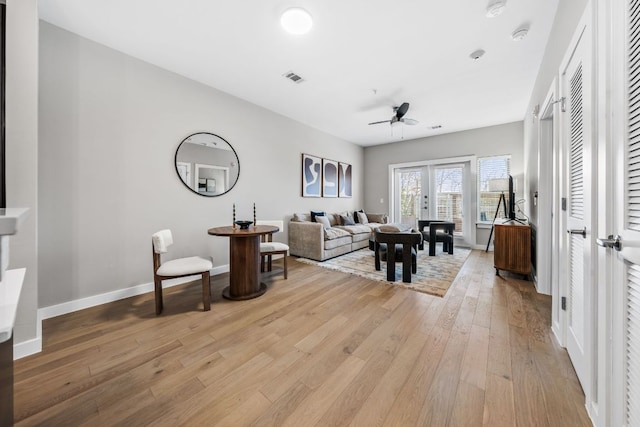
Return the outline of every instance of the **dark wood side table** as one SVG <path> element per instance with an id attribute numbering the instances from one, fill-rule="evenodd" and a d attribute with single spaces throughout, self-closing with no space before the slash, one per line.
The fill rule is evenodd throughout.
<path id="1" fill-rule="evenodd" d="M 233 300 L 245 300 L 255 298 L 265 293 L 267 288 L 265 284 L 260 282 L 260 235 L 271 233 L 279 231 L 279 227 L 267 225 L 256 225 L 244 230 L 230 226 L 215 227 L 208 230 L 209 235 L 230 237 L 230 284 L 223 291 L 223 297 Z"/>
<path id="2" fill-rule="evenodd" d="M 531 229 L 529 225 L 524 225 L 514 221 L 510 221 L 503 224 L 495 223 L 494 254 L 494 266 L 496 270 L 496 275 L 499 275 L 499 270 L 505 270 L 520 274 L 527 278 L 531 271 Z"/>

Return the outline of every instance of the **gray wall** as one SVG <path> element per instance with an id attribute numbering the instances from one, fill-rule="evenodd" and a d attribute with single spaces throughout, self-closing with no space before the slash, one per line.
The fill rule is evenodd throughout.
<path id="1" fill-rule="evenodd" d="M 251 218 L 255 201 L 259 219 L 286 219 L 292 212 L 315 210 L 338 211 L 362 207 L 363 149 L 259 107 L 82 38 L 41 21 L 40 30 L 40 58 L 39 235 L 40 308 L 153 281 L 150 234 L 162 228 L 172 228 L 176 244 L 172 248 L 171 257 L 195 254 L 213 256 L 215 267 L 228 264 L 228 239 L 206 235 L 207 228 L 230 224 L 235 201 L 239 218 Z M 174 151 L 185 137 L 197 131 L 211 132 L 225 138 L 235 149 L 240 160 L 240 176 L 237 185 L 227 195 L 209 198 L 192 193 L 180 181 L 174 166 Z M 302 152 L 351 163 L 353 168 L 354 199 L 301 198 L 301 156 Z"/>
<path id="2" fill-rule="evenodd" d="M 478 157 L 507 154 L 511 154 L 511 165 L 512 175 L 516 178 L 523 178 L 523 122 L 514 122 L 506 124 L 435 136 L 416 140 L 370 147 L 366 147 L 364 152 L 365 166 L 364 184 L 365 204 L 365 209 L 372 212 L 390 212 L 388 197 L 389 193 L 389 179 L 388 166 L 392 164 L 449 158 L 474 155 Z M 488 239 L 489 229 L 478 229 L 476 235 L 476 244 L 484 244 Z M 382 198 L 384 203 L 379 203 Z"/>
<path id="3" fill-rule="evenodd" d="M 36 0 L 7 0 L 6 108 L 6 152 L 7 206 L 12 207 L 25 207 L 30 209 L 28 216 L 17 234 L 10 239 L 10 268 L 19 268 L 26 267 L 26 275 L 19 303 L 14 333 L 14 343 L 18 344 L 37 339 L 38 265 L 37 241 L 38 209 L 37 203 L 38 151 L 38 20 Z"/>
<path id="4" fill-rule="evenodd" d="M 533 195 L 538 189 L 538 153 L 539 149 L 538 132 L 538 122 L 533 120 L 533 114 L 534 108 L 542 103 L 549 90 L 554 78 L 558 76 L 559 68 L 578 23 L 584 12 L 588 0 L 563 0 L 558 2 L 558 9 L 535 84 L 532 93 L 524 122 L 524 162 L 526 193 L 525 211 L 530 215 L 533 224 L 537 226 L 537 207 L 532 204 Z"/>

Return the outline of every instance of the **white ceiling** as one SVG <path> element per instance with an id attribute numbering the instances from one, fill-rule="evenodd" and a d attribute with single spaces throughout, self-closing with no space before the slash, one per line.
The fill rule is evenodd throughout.
<path id="1" fill-rule="evenodd" d="M 348 141 L 365 146 L 410 139 L 522 120 L 541 62 L 559 0 L 508 0 L 505 11 L 494 19 L 484 16 L 490 0 L 242 0 L 38 0 L 41 19 L 117 50 L 226 92 Z M 314 26 L 308 34 L 295 36 L 285 32 L 279 25 L 280 13 L 293 5 L 303 7 L 313 16 Z M 369 122 L 391 119 L 392 108 L 403 102 L 411 103 L 406 117 L 420 121 L 416 126 L 383 124 L 368 126 Z M 523 25 L 531 27 L 528 36 L 519 43 L 511 40 L 511 34 Z M 303 83 L 295 84 L 281 75 L 291 70 L 305 78 Z M 487 52 L 479 61 L 470 60 L 469 55 L 479 48 Z M 440 130 L 430 128 L 441 124 Z"/>

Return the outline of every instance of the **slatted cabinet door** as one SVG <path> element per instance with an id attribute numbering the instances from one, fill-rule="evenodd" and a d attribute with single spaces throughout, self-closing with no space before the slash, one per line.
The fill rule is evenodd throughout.
<path id="1" fill-rule="evenodd" d="M 618 425 L 636 426 L 640 425 L 640 0 L 625 0 L 624 24 L 618 27 L 624 29 L 624 61 L 619 61 L 624 64 L 621 95 L 624 100 L 623 122 L 620 127 L 623 133 L 613 142 L 621 144 L 619 152 L 623 153 L 622 167 L 618 168 L 619 180 L 618 188 L 622 187 L 621 203 L 616 203 L 614 209 L 621 208 L 617 216 L 622 227 L 617 230 L 621 238 L 621 252 L 614 251 L 614 268 L 624 287 L 620 293 L 622 310 L 614 310 L 614 316 L 622 312 L 620 322 L 622 331 L 618 339 L 614 338 L 614 346 L 621 347 L 619 353 L 624 361 L 620 380 L 613 382 L 624 390 L 622 400 L 624 404 L 620 414 L 614 414 L 614 423 Z M 615 361 L 613 368 L 615 373 L 620 364 Z M 614 334 L 620 329 L 614 326 Z M 613 285 L 620 286 L 620 282 Z"/>
<path id="2" fill-rule="evenodd" d="M 589 397 L 591 388 L 592 329 L 590 326 L 593 313 L 592 292 L 592 275 L 590 271 L 592 217 L 591 212 L 591 190 L 592 170 L 591 166 L 592 134 L 591 105 L 592 107 L 591 36 L 588 12 L 581 21 L 561 68 L 561 91 L 565 101 L 565 110 L 562 117 L 563 132 L 561 140 L 565 161 L 563 172 L 565 186 L 564 194 L 567 199 L 566 219 L 567 229 L 565 250 L 561 269 L 566 272 L 567 320 L 566 347 L 584 391 Z"/>

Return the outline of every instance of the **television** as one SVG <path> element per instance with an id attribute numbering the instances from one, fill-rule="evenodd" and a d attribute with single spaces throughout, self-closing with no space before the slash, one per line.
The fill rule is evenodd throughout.
<path id="1" fill-rule="evenodd" d="M 510 174 L 509 177 L 509 188 L 508 193 L 509 191 L 508 213 L 508 218 L 511 220 L 516 220 L 515 209 L 515 199 L 514 182 L 513 178 Z"/>

